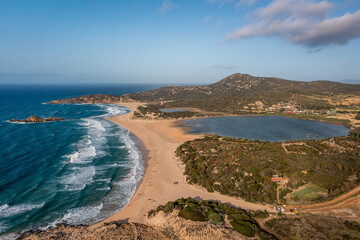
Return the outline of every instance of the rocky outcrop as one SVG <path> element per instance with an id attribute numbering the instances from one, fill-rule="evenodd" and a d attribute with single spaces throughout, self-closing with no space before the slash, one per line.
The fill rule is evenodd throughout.
<path id="1" fill-rule="evenodd" d="M 30 116 L 30 117 L 24 120 L 13 119 L 9 121 L 11 122 L 26 123 L 38 123 L 47 122 L 60 121 L 64 121 L 65 119 L 57 117 L 53 117 L 43 118 L 36 116 Z"/>
<path id="2" fill-rule="evenodd" d="M 126 94 L 121 96 L 102 94 L 97 94 L 93 95 L 88 95 L 65 99 L 56 100 L 46 103 L 49 104 L 67 104 L 86 103 L 91 103 L 89 104 L 96 103 L 102 103 L 109 104 L 119 102 L 128 102 L 132 100 L 129 95 Z"/>
<path id="3" fill-rule="evenodd" d="M 156 230 L 149 226 L 143 224 L 137 223 L 122 223 L 112 222 L 92 230 L 88 230 L 88 226 L 80 225 L 76 226 L 72 226 L 64 224 L 58 224 L 57 227 L 48 229 L 44 231 L 39 230 L 26 232 L 21 235 L 17 240 L 46 240 L 50 239 L 59 240 L 88 240 L 99 239 L 103 240 L 138 239 L 150 240 L 151 239 L 168 239 L 160 232 Z"/>

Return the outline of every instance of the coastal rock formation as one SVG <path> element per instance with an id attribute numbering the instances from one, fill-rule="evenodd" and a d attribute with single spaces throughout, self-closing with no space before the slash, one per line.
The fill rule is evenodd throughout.
<path id="1" fill-rule="evenodd" d="M 81 96 L 73 98 L 56 100 L 46 103 L 47 104 L 66 104 L 85 103 L 91 103 L 89 104 L 96 103 L 103 103 L 107 104 L 119 102 L 127 102 L 131 101 L 131 100 L 130 96 L 125 94 L 125 95 L 120 96 L 103 94 L 96 94 L 94 95 L 89 95 Z"/>
<path id="2" fill-rule="evenodd" d="M 53 117 L 43 118 L 36 116 L 30 116 L 30 117 L 24 120 L 13 119 L 9 121 L 11 122 L 26 123 L 38 123 L 45 122 L 60 121 L 64 121 L 65 119 L 57 117 Z"/>
<path id="3" fill-rule="evenodd" d="M 146 225 L 137 223 L 123 223 L 111 222 L 113 223 L 106 224 L 93 230 L 89 230 L 87 226 L 80 225 L 76 226 L 72 226 L 64 224 L 60 224 L 55 228 L 51 228 L 44 231 L 39 230 L 26 232 L 21 235 L 17 240 L 45 240 L 49 239 L 60 240 L 91 240 L 96 239 L 109 240 L 142 239 L 146 240 L 155 239 L 167 239 L 162 233 Z"/>

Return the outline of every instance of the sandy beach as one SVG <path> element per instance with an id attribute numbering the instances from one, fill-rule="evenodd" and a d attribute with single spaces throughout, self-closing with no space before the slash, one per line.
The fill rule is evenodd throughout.
<path id="1" fill-rule="evenodd" d="M 179 145 L 186 141 L 204 136 L 202 135 L 187 134 L 183 128 L 179 127 L 176 120 L 132 120 L 133 111 L 127 114 L 110 117 L 109 120 L 129 130 L 141 140 L 148 152 L 148 157 L 147 166 L 143 178 L 129 204 L 118 212 L 106 219 L 92 226 L 95 227 L 105 222 L 124 220 L 131 222 L 136 222 L 145 223 L 147 212 L 162 204 L 184 197 L 200 198 L 204 200 L 218 200 L 224 203 L 229 203 L 235 206 L 246 209 L 259 210 L 271 210 L 270 205 L 265 205 L 250 203 L 240 199 L 215 193 L 210 193 L 200 187 L 187 184 L 183 172 L 184 167 L 176 157 L 174 152 Z M 119 103 L 119 105 L 126 106 L 133 110 L 142 103 L 132 102 L 130 103 Z"/>

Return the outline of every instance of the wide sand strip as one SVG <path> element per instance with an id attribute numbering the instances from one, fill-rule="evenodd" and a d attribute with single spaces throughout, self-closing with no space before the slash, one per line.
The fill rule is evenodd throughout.
<path id="1" fill-rule="evenodd" d="M 147 213 L 158 206 L 183 197 L 198 197 L 204 200 L 218 200 L 224 203 L 229 203 L 235 206 L 246 209 L 259 210 L 271 210 L 270 205 L 265 205 L 250 203 L 240 199 L 215 193 L 208 193 L 205 189 L 187 184 L 183 174 L 184 170 L 184 166 L 175 156 L 175 151 L 178 146 L 186 141 L 204 136 L 202 135 L 187 134 L 183 128 L 179 127 L 176 120 L 134 120 L 130 119 L 133 115 L 133 111 L 130 113 L 111 117 L 108 119 L 127 129 L 137 136 L 142 142 L 149 153 L 147 165 L 143 178 L 129 204 L 118 212 L 101 222 L 94 225 L 94 227 L 105 222 L 124 220 L 131 222 L 145 222 Z M 131 103 L 118 103 L 134 110 L 142 103 Z"/>

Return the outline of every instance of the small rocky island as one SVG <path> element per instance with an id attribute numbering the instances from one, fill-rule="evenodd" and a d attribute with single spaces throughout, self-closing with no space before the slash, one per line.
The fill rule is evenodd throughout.
<path id="1" fill-rule="evenodd" d="M 36 116 L 30 116 L 30 117 L 24 120 L 13 119 L 9 121 L 11 122 L 20 123 L 38 123 L 47 122 L 60 121 L 64 121 L 65 119 L 57 117 L 53 117 L 43 118 Z"/>

